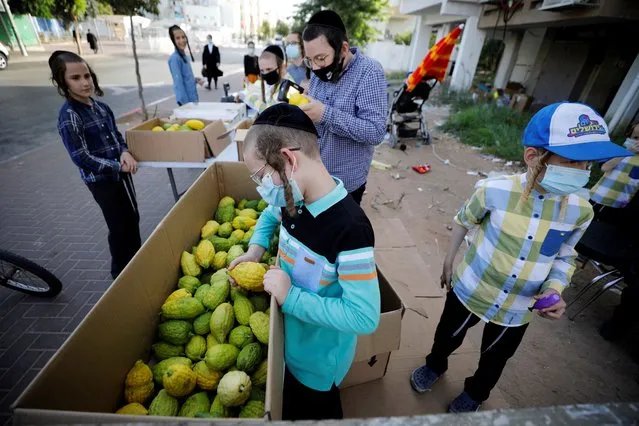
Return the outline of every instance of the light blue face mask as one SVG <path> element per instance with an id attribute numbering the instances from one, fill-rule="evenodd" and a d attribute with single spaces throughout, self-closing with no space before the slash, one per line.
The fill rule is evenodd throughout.
<path id="1" fill-rule="evenodd" d="M 541 187 L 550 193 L 558 195 L 566 195 L 577 192 L 588 183 L 590 176 L 590 170 L 584 170 L 554 165 L 547 165 L 547 169 L 543 178 L 539 183 Z"/>
<path id="2" fill-rule="evenodd" d="M 299 58 L 300 54 L 299 46 L 296 44 L 290 44 L 286 46 L 286 54 L 288 58 L 294 60 Z"/>
<path id="3" fill-rule="evenodd" d="M 277 208 L 283 208 L 287 206 L 284 188 L 282 185 L 274 185 L 272 178 L 272 173 L 262 176 L 261 185 L 257 186 L 257 191 L 266 203 Z M 294 201 L 296 204 L 303 201 L 303 195 L 297 183 L 293 178 L 292 174 L 289 183 L 292 189 Z"/>
<path id="4" fill-rule="evenodd" d="M 635 140 L 631 138 L 628 138 L 624 141 L 623 146 L 624 148 L 629 149 L 633 147 L 636 141 Z"/>

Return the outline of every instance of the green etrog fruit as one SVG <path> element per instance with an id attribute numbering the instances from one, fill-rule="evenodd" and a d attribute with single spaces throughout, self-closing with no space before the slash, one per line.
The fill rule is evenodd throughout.
<path id="1" fill-rule="evenodd" d="M 183 345 L 189 342 L 192 332 L 192 325 L 190 322 L 181 320 L 170 320 L 158 325 L 158 335 L 161 340 L 174 345 Z"/>
<path id="2" fill-rule="evenodd" d="M 216 371 L 222 371 L 236 364 L 237 357 L 240 352 L 238 348 L 230 344 L 218 344 L 208 349 L 205 356 L 205 360 L 208 367 Z"/>
<path id="3" fill-rule="evenodd" d="M 199 392 L 188 397 L 180 409 L 177 417 L 195 417 L 196 414 L 202 412 L 208 412 L 210 408 L 211 403 L 206 392 Z"/>
<path id="4" fill-rule="evenodd" d="M 148 415 L 175 417 L 178 413 L 179 407 L 179 401 L 174 397 L 168 394 L 166 390 L 161 389 L 158 394 L 152 401 L 149 407 Z"/>
<path id="5" fill-rule="evenodd" d="M 188 358 L 195 362 L 202 360 L 207 348 L 206 338 L 200 335 L 194 335 L 185 347 L 185 353 Z"/>
<path id="6" fill-rule="evenodd" d="M 212 315 L 212 312 L 206 312 L 196 318 L 193 324 L 193 329 L 195 334 L 200 335 L 206 335 L 210 333 L 210 319 Z"/>
<path id="7" fill-rule="evenodd" d="M 159 342 L 152 345 L 152 349 L 155 356 L 159 361 L 169 358 L 183 356 L 184 354 L 184 346 L 180 345 L 174 345 L 164 342 Z"/>
<path id="8" fill-rule="evenodd" d="M 239 370 L 244 371 L 249 374 L 253 372 L 257 367 L 262 360 L 262 351 L 260 343 L 250 343 L 243 348 L 240 352 L 237 357 L 236 366 Z"/>
<path id="9" fill-rule="evenodd" d="M 234 312 L 235 318 L 239 324 L 244 325 L 249 325 L 250 317 L 254 312 L 254 308 L 251 301 L 246 297 L 239 295 L 235 298 L 233 305 Z"/>
<path id="10" fill-rule="evenodd" d="M 239 349 L 243 349 L 247 345 L 254 341 L 254 336 L 249 326 L 240 325 L 232 330 L 229 335 L 229 343 L 235 346 Z"/>

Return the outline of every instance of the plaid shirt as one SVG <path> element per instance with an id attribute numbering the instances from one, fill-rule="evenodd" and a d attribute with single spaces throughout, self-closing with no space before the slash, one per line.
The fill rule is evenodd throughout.
<path id="1" fill-rule="evenodd" d="M 94 100 L 91 106 L 68 98 L 60 110 L 57 127 L 62 140 L 74 163 L 80 170 L 81 177 L 85 183 L 90 183 L 104 181 L 119 181 L 120 163 L 120 155 L 127 150 L 127 145 L 117 128 L 113 113 L 109 107 L 104 103 Z"/>
<path id="2" fill-rule="evenodd" d="M 591 199 L 597 203 L 614 208 L 623 208 L 630 202 L 639 189 L 639 155 L 633 155 L 635 156 L 623 158 L 619 164 L 612 170 L 605 174 L 591 190 Z"/>
<path id="3" fill-rule="evenodd" d="M 474 193 L 454 218 L 457 223 L 473 231 L 470 236 L 471 244 L 463 260 L 457 267 L 453 276 L 453 291 L 467 308 L 485 321 L 507 326 L 518 326 L 528 323 L 533 315 L 527 308 L 533 304 L 533 297 L 550 288 L 561 292 L 570 281 L 575 268 L 576 251 L 574 247 L 584 233 L 593 217 L 592 207 L 584 197 L 576 194 L 569 194 L 564 219 L 560 219 L 561 197 L 532 191 L 527 201 L 518 207 L 518 202 L 525 186 L 526 174 L 482 180 L 478 182 Z"/>
<path id="4" fill-rule="evenodd" d="M 308 94 L 325 105 L 324 112 L 319 122 L 315 123 L 319 134 L 319 144 L 321 157 L 330 174 L 342 180 L 348 192 L 356 190 L 366 182 L 375 146 L 382 142 L 386 131 L 387 99 L 387 85 L 382 67 L 378 62 L 359 53 L 355 47 L 351 51 L 354 55 L 338 83 L 324 82 L 312 74 Z"/>

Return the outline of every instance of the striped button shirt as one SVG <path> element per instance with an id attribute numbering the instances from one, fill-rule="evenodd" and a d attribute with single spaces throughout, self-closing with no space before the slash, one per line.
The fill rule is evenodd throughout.
<path id="1" fill-rule="evenodd" d="M 342 180 L 348 192 L 352 192 L 366 183 L 375 146 L 382 142 L 386 131 L 386 116 L 388 111 L 387 98 L 387 84 L 382 67 L 378 62 L 359 53 L 356 48 L 350 49 L 354 55 L 341 78 L 336 83 L 324 82 L 312 74 L 309 86 L 309 95 L 325 105 L 324 112 L 319 122 L 315 123 L 319 134 L 319 146 L 322 159 L 329 172 Z"/>
<path id="2" fill-rule="evenodd" d="M 614 208 L 622 208 L 627 206 L 639 189 L 639 155 L 623 158 L 615 168 L 605 174 L 591 190 L 591 199 L 597 203 Z"/>
<path id="3" fill-rule="evenodd" d="M 120 155 L 127 150 L 127 146 L 120 132 L 118 131 L 113 113 L 106 103 L 92 100 L 92 106 L 70 99 L 64 103 L 59 112 L 57 127 L 63 142 L 74 164 L 79 168 L 81 177 L 85 183 L 90 183 L 104 181 L 118 181 L 120 169 Z"/>
<path id="4" fill-rule="evenodd" d="M 333 191 L 319 200 L 307 205 L 298 205 L 298 215 L 292 219 L 284 210 L 268 207 L 259 218 L 250 243 L 267 248 L 270 237 L 281 222 L 279 245 L 280 266 L 291 278 L 292 286 L 282 307 L 285 325 L 285 361 L 292 374 L 304 385 L 316 390 L 327 391 L 335 384 L 339 385 L 350 368 L 355 353 L 357 334 L 369 334 L 376 330 L 380 316 L 380 295 L 373 250 L 374 236 L 372 227 L 363 211 L 347 193 L 341 181 L 336 181 L 337 185 Z"/>
<path id="5" fill-rule="evenodd" d="M 518 326 L 528 323 L 533 315 L 528 309 L 534 302 L 533 297 L 551 288 L 561 293 L 570 280 L 575 269 L 576 252 L 574 248 L 592 220 L 593 210 L 586 198 L 576 194 L 569 194 L 565 211 L 560 214 L 561 197 L 532 191 L 527 201 L 517 205 L 526 183 L 526 174 L 481 180 L 477 183 L 475 191 L 456 216 L 454 221 L 470 230 L 470 247 L 453 274 L 453 291 L 467 308 L 485 321 L 507 326 Z"/>

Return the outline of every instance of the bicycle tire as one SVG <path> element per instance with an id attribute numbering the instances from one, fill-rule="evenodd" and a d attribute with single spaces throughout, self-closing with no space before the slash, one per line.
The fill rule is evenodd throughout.
<path id="1" fill-rule="evenodd" d="M 47 286 L 43 286 L 41 290 L 31 289 L 34 288 L 9 278 L 14 278 L 4 276 L 0 269 L 0 285 L 24 293 L 40 297 L 53 297 L 60 293 L 62 289 L 62 283 L 56 276 L 43 267 L 32 261 L 23 257 L 4 250 L 0 250 L 0 263 L 4 262 L 12 265 L 19 270 L 24 271 L 40 279 Z"/>

